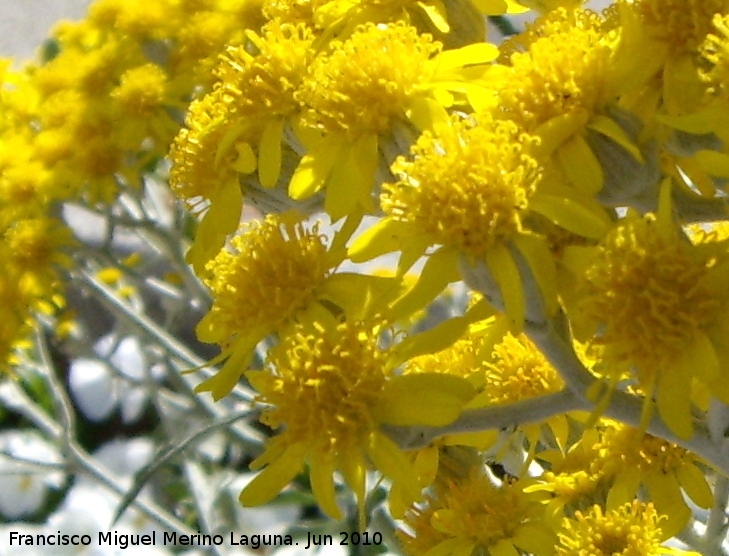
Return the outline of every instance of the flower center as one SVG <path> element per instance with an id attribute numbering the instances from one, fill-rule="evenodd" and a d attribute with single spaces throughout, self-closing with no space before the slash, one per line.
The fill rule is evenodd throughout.
<path id="1" fill-rule="evenodd" d="M 660 233 L 653 217 L 649 216 L 643 219 L 635 216 L 619 227 L 606 238 L 595 263 L 587 270 L 585 294 L 581 307 L 589 321 L 602 328 L 600 341 L 606 346 L 605 358 L 635 364 L 645 379 L 676 355 L 679 350 L 693 339 L 694 335 L 708 324 L 719 303 L 701 283 L 714 261 L 699 254 L 678 231 L 668 235 Z"/>
<path id="2" fill-rule="evenodd" d="M 384 212 L 396 219 L 412 223 L 432 238 L 434 243 L 453 246 L 473 257 L 482 257 L 495 243 L 509 241 L 521 228 L 521 216 L 538 179 L 536 161 L 527 154 L 527 148 L 533 144 L 534 139 L 519 133 L 514 123 L 486 121 L 481 126 L 465 120 L 438 127 L 435 134 L 425 132 L 411 149 L 414 158 L 410 161 L 401 157 L 393 164 L 393 170 L 400 180 L 393 184 L 384 184 L 381 205 Z"/>
<path id="3" fill-rule="evenodd" d="M 209 317 L 211 329 L 217 331 L 216 336 L 227 339 L 255 327 L 270 328 L 287 319 L 306 304 L 316 290 L 326 279 L 330 271 L 329 259 L 323 236 L 318 233 L 318 225 L 306 228 L 295 213 L 286 213 L 276 216 L 270 214 L 262 224 L 251 227 L 245 234 L 234 237 L 231 241 L 233 252 L 222 251 L 206 267 L 213 275 L 207 282 L 212 292 L 214 303 Z"/>
<path id="4" fill-rule="evenodd" d="M 262 389 L 263 401 L 273 405 L 264 415 L 264 422 L 274 428 L 285 427 L 285 434 L 296 441 L 304 441 L 312 445 L 312 450 L 326 453 L 339 452 L 361 446 L 367 435 L 378 426 L 371 412 L 381 395 L 388 374 L 385 363 L 387 354 L 378 346 L 381 324 L 348 321 L 329 331 L 316 324 L 312 326 L 297 325 L 293 333 L 288 335 L 269 355 L 268 361 L 271 371 L 267 386 Z"/>
<path id="5" fill-rule="evenodd" d="M 408 103 L 417 91 L 420 84 L 428 79 L 426 62 L 440 50 L 440 44 L 433 41 L 429 35 L 419 35 L 416 29 L 401 22 L 395 24 L 383 25 L 368 24 L 360 27 L 345 42 L 335 41 L 329 54 L 317 57 L 311 65 L 310 70 L 298 99 L 310 108 L 307 118 L 309 124 L 329 132 L 346 131 L 355 136 L 366 132 L 384 133 L 390 129 L 393 120 L 404 113 Z"/>

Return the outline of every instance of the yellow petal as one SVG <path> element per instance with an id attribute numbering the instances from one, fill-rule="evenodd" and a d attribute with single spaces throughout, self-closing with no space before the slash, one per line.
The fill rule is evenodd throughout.
<path id="1" fill-rule="evenodd" d="M 535 524 L 526 524 L 519 527 L 512 536 L 511 541 L 513 544 L 526 552 L 541 555 L 554 553 L 554 546 L 557 540 L 555 534 L 548 529 L 546 525 L 542 526 Z"/>
<path id="2" fill-rule="evenodd" d="M 434 61 L 437 65 L 437 71 L 444 72 L 470 65 L 481 64 L 485 64 L 493 60 L 497 57 L 499 52 L 497 47 L 489 43 L 481 42 L 454 49 L 441 52 Z"/>
<path id="3" fill-rule="evenodd" d="M 436 29 L 442 33 L 447 33 L 451 30 L 447 20 L 445 5 L 439 0 L 427 0 L 418 2 L 417 4 L 425 13 L 436 28 Z"/>
<path id="4" fill-rule="evenodd" d="M 553 118 L 543 124 L 536 129 L 535 134 L 540 137 L 541 141 L 538 147 L 538 154 L 541 156 L 549 156 L 554 152 L 566 141 L 587 124 L 589 120 L 589 116 L 587 112 L 583 110 L 576 110 Z"/>
<path id="5" fill-rule="evenodd" d="M 511 254 L 505 246 L 497 244 L 494 248 L 488 251 L 486 258 L 487 266 L 499 288 L 505 307 L 505 312 L 519 332 L 523 328 L 525 313 L 525 301 L 522 282 L 515 262 Z"/>
<path id="6" fill-rule="evenodd" d="M 657 406 L 659 415 L 667 426 L 680 438 L 687 439 L 693 435 L 693 423 L 691 411 L 691 384 L 692 374 L 696 367 L 693 365 L 700 362 L 693 360 L 692 354 L 685 353 L 690 350 L 685 350 L 674 364 L 663 368 L 658 379 Z"/>
<path id="7" fill-rule="evenodd" d="M 606 116 L 598 115 L 591 119 L 588 126 L 589 128 L 602 134 L 611 139 L 632 155 L 639 163 L 645 163 L 643 156 L 636 144 L 627 134 L 613 119 Z"/>
<path id="8" fill-rule="evenodd" d="M 186 255 L 186 259 L 195 269 L 198 274 L 204 276 L 206 263 L 212 259 L 222 247 L 228 234 L 236 230 L 239 224 L 243 201 L 242 191 L 236 181 L 222 186 L 210 197 L 211 205 L 197 228 L 193 245 Z"/>
<path id="9" fill-rule="evenodd" d="M 521 235 L 516 238 L 514 242 L 517 248 L 526 261 L 540 291 L 546 312 L 548 317 L 554 315 L 558 309 L 557 284 L 557 274 L 554 259 L 544 239 L 540 237 L 527 235 Z"/>
<path id="10" fill-rule="evenodd" d="M 371 433 L 366 451 L 368 456 L 377 469 L 381 471 L 385 476 L 400 484 L 405 496 L 415 502 L 420 496 L 421 490 L 416 477 L 415 471 L 405 455 L 395 443 L 382 433 L 376 431 Z"/>
<path id="11" fill-rule="evenodd" d="M 302 157 L 291 179 L 289 186 L 289 196 L 295 200 L 304 200 L 323 188 L 334 166 L 341 157 L 344 145 L 343 137 L 334 135 L 326 138 L 318 143 L 314 149 Z"/>
<path id="12" fill-rule="evenodd" d="M 378 421 L 397 426 L 422 425 L 429 426 L 443 426 L 451 423 L 459 417 L 463 407 L 476 393 L 471 383 L 464 378 L 453 375 L 434 373 L 411 373 L 393 378 L 386 386 L 375 411 Z"/>
<path id="13" fill-rule="evenodd" d="M 576 134 L 569 138 L 557 149 L 556 154 L 563 171 L 573 185 L 589 195 L 594 195 L 602 189 L 604 181 L 604 174 L 600 163 L 590 147 L 582 136 Z"/>
<path id="14" fill-rule="evenodd" d="M 543 215 L 556 224 L 564 229 L 586 238 L 599 240 L 604 237 L 611 225 L 610 219 L 597 203 L 584 204 L 569 198 L 549 195 L 537 194 L 529 202 L 530 209 Z"/>
<path id="15" fill-rule="evenodd" d="M 641 476 L 638 469 L 630 468 L 632 469 L 626 469 L 619 473 L 609 491 L 606 506 L 606 510 L 616 510 L 621 506 L 632 501 L 635 497 L 641 483 Z"/>
<path id="16" fill-rule="evenodd" d="M 332 167 L 330 178 L 327 183 L 325 202 L 325 209 L 334 222 L 354 212 L 357 207 L 361 207 L 367 212 L 374 212 L 374 203 L 372 199 L 372 194 L 376 169 L 379 161 L 378 140 L 377 135 L 373 133 L 366 133 L 356 140 L 350 147 L 345 149 L 341 156 Z"/>
<path id="17" fill-rule="evenodd" d="M 290 446 L 282 455 L 263 470 L 245 487 L 239 496 L 239 500 L 243 506 L 256 506 L 265 504 L 277 496 L 283 488 L 291 482 L 302 469 L 304 456 L 306 452 L 306 444 L 298 443 Z"/>
<path id="18" fill-rule="evenodd" d="M 441 99 L 440 103 L 429 97 L 420 95 L 412 98 L 406 110 L 406 116 L 420 131 L 431 130 L 436 125 L 442 123 L 447 123 L 449 116 L 442 104 L 448 105 L 452 104 L 452 95 L 450 102 L 446 99 Z M 437 89 L 436 92 L 443 90 Z"/>
<path id="19" fill-rule="evenodd" d="M 507 0 L 472 0 L 472 2 L 481 13 L 489 15 L 498 15 L 506 13 L 508 8 Z M 529 11 L 525 9 L 524 11 Z"/>
<path id="20" fill-rule="evenodd" d="M 235 386 L 245 371 L 247 371 L 252 359 L 255 346 L 260 339 L 255 337 L 247 337 L 238 342 L 233 352 L 222 367 L 216 374 L 200 383 L 195 389 L 196 392 L 201 392 L 210 391 L 213 397 L 216 401 L 227 395 Z"/>
<path id="21" fill-rule="evenodd" d="M 329 277 L 320 294 L 320 298 L 330 301 L 345 312 L 348 318 L 355 319 L 364 318 L 371 308 L 386 305 L 401 293 L 403 286 L 402 281 L 395 277 L 374 276 L 354 273 L 337 273 Z"/>
<path id="22" fill-rule="evenodd" d="M 407 237 L 413 234 L 412 227 L 406 223 L 390 218 L 383 218 L 369 227 L 353 241 L 348 250 L 347 256 L 353 263 L 361 263 L 385 254 L 399 250 Z"/>
<path id="23" fill-rule="evenodd" d="M 344 476 L 346 482 L 352 490 L 358 500 L 358 504 L 361 514 L 364 510 L 366 483 L 366 469 L 362 454 L 358 449 L 338 453 L 339 468 Z"/>
<path id="24" fill-rule="evenodd" d="M 692 514 L 683 497 L 678 480 L 674 474 L 658 472 L 649 474 L 643 478 L 648 490 L 649 499 L 653 502 L 658 513 L 665 515 L 666 519 L 662 520 L 660 524 L 661 533 L 664 538 L 669 538 L 678 534 L 688 522 Z"/>
<path id="25" fill-rule="evenodd" d="M 416 284 L 404 295 L 394 303 L 390 315 L 395 320 L 400 320 L 413 314 L 427 305 L 444 290 L 447 285 L 459 279 L 457 264 L 458 254 L 452 249 L 442 248 L 429 257 L 423 268 Z"/>
<path id="26" fill-rule="evenodd" d="M 417 451 L 414 464 L 416 471 L 421 483 L 426 486 L 431 484 L 435 479 L 439 463 L 439 448 L 435 445 L 431 445 Z"/>
<path id="27" fill-rule="evenodd" d="M 714 500 L 714 496 L 711 489 L 706 480 L 705 474 L 693 464 L 685 463 L 676 468 L 676 475 L 680 485 L 693 502 L 702 508 L 709 509 L 713 506 Z"/>
<path id="28" fill-rule="evenodd" d="M 687 53 L 668 57 L 663 70 L 663 94 L 664 107 L 669 114 L 679 114 L 693 111 L 701 102 L 705 95 L 706 86 L 700 79 L 691 54 Z"/>
<path id="29" fill-rule="evenodd" d="M 282 119 L 277 119 L 267 124 L 263 132 L 259 146 L 259 152 L 258 169 L 259 181 L 264 188 L 272 188 L 277 184 L 281 169 L 281 140 L 285 121 Z"/>
<path id="30" fill-rule="evenodd" d="M 232 164 L 233 169 L 242 174 L 250 174 L 255 171 L 257 164 L 257 159 L 250 144 L 246 142 L 241 142 L 235 145 L 237 156 L 235 160 Z"/>
<path id="31" fill-rule="evenodd" d="M 336 493 L 333 479 L 334 467 L 332 460 L 326 455 L 315 453 L 310 464 L 310 470 L 309 475 L 312 491 L 320 507 L 330 518 L 338 520 L 342 519 L 341 511 L 336 502 Z"/>
<path id="32" fill-rule="evenodd" d="M 471 323 L 487 318 L 493 314 L 494 310 L 486 303 L 479 303 L 467 311 L 464 316 L 448 319 L 436 325 L 427 331 L 412 335 L 396 345 L 391 350 L 390 364 L 395 367 L 416 356 L 437 352 L 447 348 L 460 338 Z"/>
<path id="33" fill-rule="evenodd" d="M 693 157 L 697 165 L 711 175 L 717 177 L 729 178 L 729 155 L 711 150 L 701 150 Z"/>

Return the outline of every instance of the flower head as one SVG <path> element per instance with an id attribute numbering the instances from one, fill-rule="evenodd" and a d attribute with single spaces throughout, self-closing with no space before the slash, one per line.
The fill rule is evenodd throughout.
<path id="1" fill-rule="evenodd" d="M 555 538 L 543 522 L 543 507 L 533 495 L 524 492 L 522 483 L 516 482 L 505 482 L 497 485 L 483 470 L 474 469 L 464 478 L 451 478 L 437 483 L 433 494 L 426 496 L 425 503 L 414 506 L 407 514 L 404 522 L 405 528 L 398 533 L 407 554 L 414 556 L 422 556 L 426 554 L 481 554 L 495 556 L 506 554 L 515 554 L 522 550 L 539 556 L 552 554 Z"/>
<path id="2" fill-rule="evenodd" d="M 511 52 L 502 80 L 498 80 L 499 110 L 518 123 L 522 129 L 532 132 L 555 117 L 563 116 L 580 111 L 592 116 L 607 99 L 607 71 L 611 48 L 603 28 L 606 23 L 600 16 L 588 10 L 570 10 L 559 8 L 536 22 L 530 30 L 507 43 L 506 52 Z"/>
<path id="3" fill-rule="evenodd" d="M 326 239 L 318 230 L 318 224 L 306 226 L 298 214 L 291 212 L 276 216 L 270 215 L 261 223 L 249 225 L 247 231 L 231 240 L 232 251 L 223 250 L 207 265 L 212 277 L 207 280 L 214 299 L 213 307 L 198 327 L 198 332 L 203 340 L 225 344 L 251 328 L 272 329 L 302 309 L 328 277 L 334 265 L 327 250 Z"/>
<path id="4" fill-rule="evenodd" d="M 540 351 L 523 335 L 515 336 L 507 332 L 502 341 L 495 345 L 491 362 L 486 364 L 486 382 L 485 393 L 493 404 L 511 403 L 561 390 L 563 386 L 563 381 L 557 372 Z"/>
<path id="5" fill-rule="evenodd" d="M 333 320 L 296 325 L 269 354 L 264 370 L 247 372 L 248 378 L 259 393 L 259 401 L 268 405 L 261 420 L 278 432 L 265 453 L 253 463 L 253 468 L 268 465 L 240 495 L 245 505 L 261 504 L 273 497 L 309 462 L 312 489 L 323 510 L 333 517 L 341 515 L 334 498 L 333 471 L 338 468 L 359 499 L 360 505 L 364 505 L 365 471 L 370 463 L 394 481 L 407 495 L 411 502 L 419 496 L 420 486 L 415 471 L 399 448 L 378 429 L 384 424 L 406 425 L 425 424 L 435 426 L 449 423 L 459 415 L 462 405 L 474 393 L 467 381 L 452 376 L 435 374 L 397 375 L 388 363 L 389 353 L 382 345 L 382 336 L 386 323 L 374 316 L 365 320 L 350 320 L 338 323 Z"/>
<path id="6" fill-rule="evenodd" d="M 510 241 L 521 231 L 523 217 L 530 197 L 534 192 L 539 179 L 536 162 L 529 154 L 529 148 L 534 145 L 536 139 L 520 133 L 515 125 L 507 121 L 487 122 L 479 125 L 469 120 L 460 120 L 438 127 L 434 133 L 424 132 L 412 148 L 412 159 L 399 158 L 392 168 L 399 181 L 384 185 L 381 200 L 382 209 L 390 218 L 408 223 L 430 238 L 433 243 L 452 246 L 473 258 L 483 257 L 493 246 Z"/>
<path id="7" fill-rule="evenodd" d="M 722 395 L 715 382 L 721 379 L 718 369 L 722 341 L 716 334 L 723 326 L 719 317 L 728 300 L 723 289 L 716 289 L 728 270 L 719 244 L 692 245 L 678 226 L 672 222 L 668 188 L 664 188 L 658 215 L 639 216 L 632 212 L 610 232 L 586 267 L 581 284 L 582 297 L 574 316 L 576 322 L 587 324 L 590 331 L 597 331 L 596 341 L 604 346 L 605 361 L 618 373 L 630 368 L 649 400 L 655 393 L 660 416 L 679 436 L 690 437 L 692 430 L 691 404 L 692 380 L 696 378 L 717 390 L 717 395 Z"/>
<path id="8" fill-rule="evenodd" d="M 661 519 L 652 504 L 634 501 L 614 510 L 605 511 L 597 504 L 588 512 L 576 512 L 574 519 L 565 518 L 562 530 L 559 534 L 559 544 L 556 551 L 557 556 L 624 556 L 699 555 L 695 553 L 661 546 L 664 536 L 660 527 Z"/>
<path id="9" fill-rule="evenodd" d="M 345 131 L 355 137 L 367 132 L 380 134 L 390 130 L 394 120 L 404 114 L 420 86 L 429 79 L 428 62 L 440 50 L 440 46 L 428 35 L 419 35 L 416 29 L 403 23 L 399 22 L 391 25 L 363 25 L 345 41 L 335 41 L 330 46 L 332 53 L 317 57 L 311 65 L 302 89 L 298 96 L 299 101 L 308 107 L 306 118 L 313 125 L 325 131 Z"/>

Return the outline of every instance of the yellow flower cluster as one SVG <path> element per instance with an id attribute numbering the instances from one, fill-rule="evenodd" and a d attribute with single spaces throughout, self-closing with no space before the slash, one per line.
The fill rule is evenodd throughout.
<path id="1" fill-rule="evenodd" d="M 727 433 L 713 418 L 729 401 L 729 288 L 729 244 L 726 237 L 729 160 L 729 2 L 721 0 L 618 0 L 600 15 L 575 0 L 148 0 L 143 6 L 121 0 L 97 0 L 82 23 L 58 27 L 49 59 L 15 74 L 3 70 L 0 92 L 0 248 L 9 269 L 0 282 L 0 311 L 9 323 L 0 334 L 0 356 L 6 359 L 34 311 L 60 306 L 58 268 L 70 265 L 71 232 L 54 216 L 62 202 L 110 203 L 125 189 L 139 187 L 148 173 L 168 168 L 170 188 L 199 218 L 187 259 L 211 293 L 212 305 L 196 329 L 200 340 L 220 346 L 219 367 L 197 390 L 220 400 L 243 381 L 254 388 L 271 441 L 252 467 L 262 470 L 240 495 L 245 506 L 266 503 L 306 470 L 313 493 L 326 515 L 342 519 L 338 486 L 347 485 L 357 497 L 362 527 L 373 470 L 389 479 L 392 513 L 403 517 L 402 545 L 414 556 L 623 555 L 681 554 L 662 545 L 692 520 L 690 505 L 712 507 L 712 491 L 704 475 L 728 471 L 719 442 Z M 485 41 L 486 17 L 531 10 L 539 12 L 525 30 L 496 45 Z M 245 206 L 265 213 L 259 222 L 241 224 Z M 453 453 L 473 455 L 461 472 L 454 472 Z M 393 254 L 392 271 L 373 271 L 380 257 Z M 472 304 L 456 302 L 463 288 L 475 293 Z"/>

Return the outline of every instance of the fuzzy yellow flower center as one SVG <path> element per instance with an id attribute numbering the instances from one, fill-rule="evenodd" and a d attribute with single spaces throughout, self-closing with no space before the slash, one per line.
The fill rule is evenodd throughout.
<path id="1" fill-rule="evenodd" d="M 293 333 L 288 335 L 270 352 L 268 360 L 270 375 L 259 386 L 264 402 L 273 405 L 263 414 L 262 421 L 275 429 L 285 427 L 284 435 L 293 442 L 306 442 L 310 447 L 309 452 L 338 453 L 359 448 L 377 425 L 373 415 L 373 408 L 379 400 L 389 374 L 386 365 L 387 352 L 379 347 L 381 323 L 368 323 L 347 321 L 328 331 L 317 324 L 311 326 L 297 325 Z"/>
<path id="2" fill-rule="evenodd" d="M 725 99 L 729 97 L 729 15 L 716 14 L 713 20 L 713 26 L 717 32 L 708 34 L 701 50 L 703 57 L 711 63 L 712 67 L 705 73 L 705 78 L 713 87 L 712 92 L 720 95 Z"/>
<path id="3" fill-rule="evenodd" d="M 601 22 L 596 15 L 588 12 L 559 9 L 541 23 L 526 51 L 512 54 L 508 70 L 498 84 L 499 108 L 506 116 L 520 124 L 522 128 L 532 132 L 540 125 L 555 117 L 579 110 L 593 113 L 606 95 L 605 84 L 611 48 L 605 44 L 605 35 L 601 29 Z"/>
<path id="4" fill-rule="evenodd" d="M 344 42 L 336 41 L 331 44 L 331 53 L 315 58 L 298 99 L 310 108 L 306 119 L 310 124 L 329 132 L 346 131 L 355 136 L 365 132 L 384 133 L 389 130 L 395 118 L 403 114 L 421 84 L 428 80 L 427 61 L 440 50 L 440 45 L 428 35 L 419 35 L 416 29 L 400 22 L 389 25 L 378 25 L 368 24 L 360 27 Z"/>
<path id="5" fill-rule="evenodd" d="M 497 487 L 482 471 L 472 471 L 465 479 L 457 480 L 448 479 L 437 484 L 434 494 L 427 496 L 425 505 L 413 508 L 406 516 L 405 524 L 414 534 L 400 532 L 400 538 L 407 553 L 416 556 L 422 556 L 439 544 L 452 539 L 458 539 L 464 548 L 470 545 L 476 554 L 489 554 L 489 549 L 501 541 L 508 541 L 526 524 L 533 525 L 542 510 L 541 505 L 524 492 L 521 484 L 505 482 Z"/>
<path id="6" fill-rule="evenodd" d="M 558 391 L 563 387 L 563 382 L 560 376 L 539 350 L 523 335 L 516 337 L 508 332 L 503 340 L 494 347 L 493 361 L 487 365 L 486 378 L 486 390 L 489 394 L 493 402 L 497 404 L 514 402 Z"/>
<path id="7" fill-rule="evenodd" d="M 222 89 L 231 114 L 241 118 L 257 118 L 276 115 L 288 116 L 298 108 L 298 104 L 294 101 L 294 93 L 302 82 L 306 68 L 312 55 L 313 34 L 306 26 L 281 24 L 277 21 L 272 21 L 263 29 L 260 37 L 251 31 L 246 34 L 256 52 L 252 54 L 243 46 L 229 48 L 215 71 L 215 75 Z"/>
<path id="8" fill-rule="evenodd" d="M 418 356 L 408 360 L 406 372 L 423 373 L 445 373 L 466 377 L 480 370 L 481 366 L 478 355 L 478 347 L 472 338 L 467 337 L 458 340 L 449 348 L 436 353 Z"/>
<path id="9" fill-rule="evenodd" d="M 700 46 L 711 29 L 713 15 L 726 11 L 729 4 L 726 0 L 634 0 L 632 3 L 648 33 L 663 41 L 667 42 L 672 50 L 678 52 L 694 51 Z"/>
<path id="10" fill-rule="evenodd" d="M 659 223 L 650 215 L 644 218 L 633 217 L 610 233 L 600 249 L 597 259 L 588 270 L 581 308 L 588 320 L 601 329 L 600 341 L 606 346 L 606 358 L 636 365 L 641 373 L 651 373 L 674 358 L 710 321 L 719 302 L 702 282 L 713 263 L 712 259 L 700 254 L 680 233 L 664 234 L 659 231 Z"/>
<path id="11" fill-rule="evenodd" d="M 32 218 L 26 220 L 22 220 L 16 223 L 6 231 L 4 239 L 10 252 L 11 260 L 22 270 L 41 272 L 46 271 L 56 258 L 60 248 L 70 243 L 70 231 L 62 227 L 55 221 L 45 218 Z"/>
<path id="12" fill-rule="evenodd" d="M 148 64 L 126 71 L 121 77 L 121 84 L 111 92 L 111 96 L 117 100 L 126 112 L 134 116 L 143 116 L 152 114 L 154 110 L 159 108 L 165 100 L 167 76 L 161 68 L 154 64 Z"/>
<path id="13" fill-rule="evenodd" d="M 574 519 L 565 519 L 562 531 L 559 535 L 560 543 L 557 549 L 557 556 L 652 556 L 660 553 L 661 531 L 658 525 L 660 519 L 652 504 L 646 504 L 635 501 L 616 510 L 605 512 L 596 504 L 588 513 L 576 512 Z"/>
<path id="14" fill-rule="evenodd" d="M 520 134 L 514 123 L 487 121 L 479 126 L 471 121 L 461 121 L 438 127 L 435 133 L 424 132 L 412 148 L 412 161 L 400 157 L 393 166 L 393 170 L 400 180 L 393 184 L 384 184 L 381 205 L 384 212 L 395 219 L 411 223 L 438 243 L 454 247 L 473 257 L 482 257 L 494 244 L 507 241 L 520 231 L 522 216 L 538 179 L 536 162 L 528 153 L 528 149 L 534 142 L 533 138 Z"/>
<path id="15" fill-rule="evenodd" d="M 185 127 L 180 130 L 171 148 L 170 156 L 173 162 L 170 174 L 170 185 L 179 196 L 187 200 L 193 200 L 197 197 L 209 197 L 215 187 L 232 179 L 239 154 L 236 149 L 236 143 L 252 141 L 261 133 L 266 123 L 274 118 L 291 116 L 298 108 L 294 95 L 302 80 L 309 58 L 313 56 L 311 46 L 313 38 L 309 30 L 302 25 L 297 26 L 282 24 L 275 21 L 267 25 L 259 36 L 249 31 L 248 38 L 257 52 L 251 55 L 245 47 L 230 47 L 222 57 L 215 71 L 216 83 L 215 89 L 201 99 L 192 102 L 188 110 Z"/>
<path id="16" fill-rule="evenodd" d="M 213 276 L 206 282 L 211 290 L 214 302 L 208 320 L 211 329 L 217 331 L 216 336 L 228 338 L 257 327 L 268 328 L 284 321 L 309 301 L 316 290 L 326 279 L 331 268 L 324 237 L 320 234 L 316 225 L 306 228 L 295 214 L 289 213 L 277 216 L 269 215 L 263 223 L 253 226 L 245 233 L 231 240 L 232 252 L 222 251 L 206 266 Z"/>
<path id="17" fill-rule="evenodd" d="M 696 459 L 686 450 L 676 445 L 659 438 L 641 432 L 635 428 L 615 423 L 610 425 L 604 430 L 599 443 L 593 447 L 600 455 L 596 460 L 594 466 L 600 468 L 608 474 L 617 474 L 626 469 L 638 469 L 643 474 L 654 472 L 665 474 L 674 472 L 683 465 L 695 463 Z"/>

